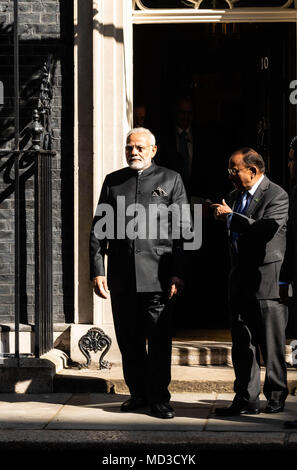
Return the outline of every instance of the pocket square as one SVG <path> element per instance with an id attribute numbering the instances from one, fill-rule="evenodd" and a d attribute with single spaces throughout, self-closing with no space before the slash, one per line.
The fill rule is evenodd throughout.
<path id="1" fill-rule="evenodd" d="M 163 189 L 159 187 L 157 188 L 156 189 L 152 191 L 152 196 L 168 196 L 168 195 L 164 189 L 163 191 Z"/>

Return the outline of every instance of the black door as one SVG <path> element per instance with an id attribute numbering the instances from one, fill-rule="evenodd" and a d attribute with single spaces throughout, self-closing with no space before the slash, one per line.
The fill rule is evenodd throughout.
<path id="1" fill-rule="evenodd" d="M 287 154 L 290 138 L 296 134 L 296 105 L 290 103 L 290 84 L 296 75 L 296 35 L 295 24 L 266 23 L 262 24 L 227 24 L 141 25 L 134 26 L 134 100 L 147 103 L 146 126 L 152 128 L 157 135 L 161 134 L 162 125 L 171 119 L 174 97 L 181 92 L 189 93 L 194 101 L 195 123 L 198 138 L 198 168 L 194 195 L 219 201 L 232 189 L 227 173 L 228 160 L 232 152 L 241 147 L 249 146 L 258 150 L 266 160 L 268 175 L 278 184 L 287 187 Z M 225 328 L 229 326 L 227 285 L 229 265 L 226 227 L 214 221 L 212 211 L 207 211 L 203 220 L 203 248 L 193 256 L 191 282 L 185 295 L 180 301 L 183 314 L 176 313 L 178 327 Z"/>

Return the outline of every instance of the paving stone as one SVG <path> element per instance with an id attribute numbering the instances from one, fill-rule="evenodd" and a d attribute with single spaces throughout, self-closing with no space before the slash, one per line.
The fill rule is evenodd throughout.
<path id="1" fill-rule="evenodd" d="M 46 424 L 50 421 L 63 406 L 71 396 L 70 394 L 50 394 L 46 395 L 8 394 L 0 394 L 0 429 L 43 429 Z"/>
<path id="2" fill-rule="evenodd" d="M 46 455 L 51 456 L 53 451 L 66 452 L 68 462 L 80 455 L 98 464 L 98 458 L 112 453 L 134 455 L 135 451 L 140 455 L 145 455 L 149 452 L 163 454 L 195 454 L 201 463 L 207 453 L 223 458 L 227 456 L 243 455 L 251 460 L 262 452 L 266 452 L 266 456 L 273 457 L 275 452 L 283 456 L 282 451 L 290 450 L 292 457 L 297 449 L 297 432 L 283 428 L 283 421 L 297 418 L 297 397 L 288 396 L 285 412 L 274 415 L 261 414 L 256 416 L 244 416 L 229 418 L 216 418 L 213 413 L 215 407 L 229 404 L 235 394 L 197 393 L 173 393 L 171 402 L 176 411 L 176 417 L 171 420 L 163 420 L 150 416 L 148 409 L 141 412 L 125 413 L 120 412 L 120 404 L 129 396 L 124 394 L 93 393 L 73 394 L 59 394 L 53 393 L 36 395 L 16 394 L 0 394 L 0 453 L 14 450 L 23 451 L 40 451 L 44 457 L 44 451 L 51 451 Z M 261 407 L 266 405 L 265 397 L 261 395 Z"/>
<path id="3" fill-rule="evenodd" d="M 292 417 L 296 411 L 297 403 L 296 397 L 288 396 L 284 412 L 275 414 L 267 414 L 262 412 L 258 415 L 247 415 L 228 417 L 218 417 L 215 415 L 213 410 L 212 415 L 206 425 L 206 431 L 238 431 L 243 432 L 247 431 L 270 432 L 275 432 L 286 431 L 283 424 L 287 420 L 293 419 Z M 232 401 L 234 394 L 218 394 L 215 407 L 221 407 L 228 406 Z M 261 395 L 260 409 L 264 409 L 267 402 L 264 396 Z"/>
<path id="4" fill-rule="evenodd" d="M 209 397 L 205 395 L 188 394 L 186 398 L 183 394 L 173 396 L 171 401 L 176 413 L 175 419 L 163 420 L 150 415 L 149 407 L 144 408 L 143 410 L 131 413 L 122 413 L 120 410 L 121 403 L 127 399 L 130 395 L 88 394 L 75 394 L 57 415 L 53 421 L 47 427 L 47 429 L 80 429 L 137 430 L 178 430 L 182 429 L 186 431 L 192 430 L 201 431 L 209 414 L 215 398 L 214 394 Z"/>

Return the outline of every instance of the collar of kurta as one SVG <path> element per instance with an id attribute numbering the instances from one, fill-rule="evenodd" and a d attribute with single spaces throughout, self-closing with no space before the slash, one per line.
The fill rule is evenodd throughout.
<path id="1" fill-rule="evenodd" d="M 142 177 L 147 176 L 154 172 L 155 168 L 156 170 L 156 165 L 152 159 L 152 162 L 150 166 L 142 171 L 141 174 Z M 138 170 L 135 170 L 130 168 L 130 171 L 137 176 L 138 172 Z"/>

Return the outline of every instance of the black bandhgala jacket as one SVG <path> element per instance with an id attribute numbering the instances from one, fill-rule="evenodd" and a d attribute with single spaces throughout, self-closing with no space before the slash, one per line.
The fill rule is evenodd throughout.
<path id="1" fill-rule="evenodd" d="M 120 292 L 131 290 L 138 292 L 160 292 L 168 289 L 168 281 L 171 276 L 177 276 L 182 279 L 186 279 L 187 265 L 189 256 L 185 256 L 183 234 L 191 232 L 191 217 L 185 189 L 180 175 L 175 171 L 159 166 L 152 162 L 151 166 L 146 169 L 141 173 L 128 167 L 116 171 L 106 176 L 101 192 L 90 235 L 90 279 L 100 275 L 105 275 L 105 255 L 109 256 L 107 274 L 108 286 L 111 292 Z M 168 209 L 173 204 L 184 216 L 178 220 Z M 131 229 L 135 224 L 138 235 L 134 238 L 127 234 L 127 229 Z M 141 217 L 137 219 L 135 215 L 135 208 Z M 187 210 L 182 211 L 182 205 Z M 180 236 L 176 235 L 179 230 Z"/>

